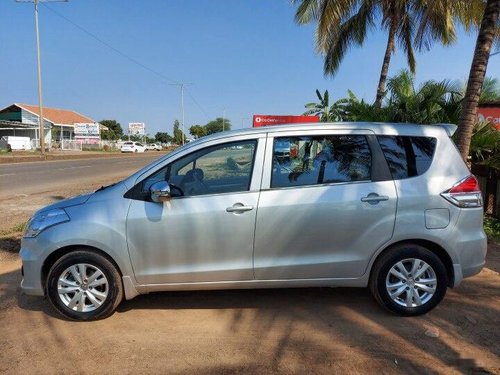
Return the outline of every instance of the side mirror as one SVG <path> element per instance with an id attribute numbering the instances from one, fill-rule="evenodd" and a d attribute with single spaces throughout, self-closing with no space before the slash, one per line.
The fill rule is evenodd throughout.
<path id="1" fill-rule="evenodd" d="M 157 203 L 162 202 L 169 201 L 171 198 L 170 186 L 169 186 L 168 182 L 164 181 L 160 181 L 155 183 L 150 187 L 150 189 L 151 197 L 152 201 Z"/>

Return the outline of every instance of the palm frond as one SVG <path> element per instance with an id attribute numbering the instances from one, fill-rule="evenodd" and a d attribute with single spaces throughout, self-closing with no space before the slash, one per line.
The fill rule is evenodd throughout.
<path id="1" fill-rule="evenodd" d="M 348 19 L 338 27 L 338 29 L 328 35 L 328 50 L 325 57 L 324 68 L 325 75 L 334 75 L 336 72 L 348 49 L 354 45 L 362 45 L 366 36 L 367 28 L 373 26 L 373 14 L 374 10 L 373 5 L 375 3 L 369 0 L 364 2 L 363 2 L 356 14 Z"/>

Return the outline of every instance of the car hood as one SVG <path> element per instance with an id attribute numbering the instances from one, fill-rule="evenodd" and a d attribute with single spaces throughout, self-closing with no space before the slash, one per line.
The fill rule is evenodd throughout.
<path id="1" fill-rule="evenodd" d="M 36 212 L 38 213 L 59 208 L 64 208 L 72 206 L 80 205 L 86 203 L 89 199 L 94 193 L 91 193 L 87 194 L 81 195 L 66 199 L 60 201 L 47 206 Z"/>

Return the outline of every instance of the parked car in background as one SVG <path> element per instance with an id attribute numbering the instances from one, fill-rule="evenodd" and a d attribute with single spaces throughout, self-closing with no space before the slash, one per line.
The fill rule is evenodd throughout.
<path id="1" fill-rule="evenodd" d="M 482 225 L 483 211 L 481 194 L 477 180 L 470 172 L 450 138 L 456 129 L 455 125 L 429 125 L 357 123 L 316 125 L 276 126 L 219 133 L 189 143 L 168 154 L 120 182 L 92 193 L 56 203 L 38 211 L 29 221 L 22 239 L 20 255 L 23 262 L 22 291 L 32 295 L 46 295 L 55 308 L 66 317 L 83 321 L 110 316 L 123 298 L 130 299 L 149 292 L 183 290 L 301 287 L 369 287 L 376 300 L 390 311 L 403 315 L 422 315 L 436 306 L 444 297 L 448 287 L 457 287 L 464 278 L 477 274 L 485 264 L 486 238 Z"/>
<path id="2" fill-rule="evenodd" d="M 130 141 L 123 143 L 123 145 L 121 147 L 121 152 L 145 152 L 146 148 L 144 145 L 138 142 L 135 142 Z"/>
<path id="3" fill-rule="evenodd" d="M 162 146 L 161 145 L 156 143 L 154 143 L 146 145 L 146 151 L 160 151 L 162 150 Z"/>

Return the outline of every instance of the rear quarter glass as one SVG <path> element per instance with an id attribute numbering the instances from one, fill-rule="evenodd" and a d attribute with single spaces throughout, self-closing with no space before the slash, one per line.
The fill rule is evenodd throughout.
<path id="1" fill-rule="evenodd" d="M 388 164 L 392 175 L 394 179 L 403 179 L 422 175 L 427 171 L 432 163 L 436 148 L 437 141 L 436 138 L 430 137 L 400 136 L 377 136 L 378 140 Z"/>

